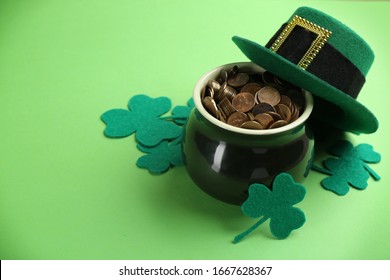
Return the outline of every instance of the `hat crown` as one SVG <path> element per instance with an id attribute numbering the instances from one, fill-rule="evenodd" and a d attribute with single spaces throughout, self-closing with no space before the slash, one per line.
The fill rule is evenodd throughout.
<path id="1" fill-rule="evenodd" d="M 253 62 L 281 78 L 312 93 L 315 97 L 316 104 L 313 113 L 313 117 L 340 129 L 356 133 L 374 133 L 378 128 L 378 121 L 372 112 L 356 100 L 361 89 L 365 82 L 365 78 L 374 60 L 374 53 L 367 43 L 357 34 L 338 20 L 318 10 L 308 7 L 300 7 L 294 12 L 289 21 L 283 24 L 265 46 L 238 36 L 232 38 L 241 51 Z"/>
<path id="2" fill-rule="evenodd" d="M 315 24 L 332 32 L 332 34 L 328 40 L 328 43 L 336 49 L 352 62 L 360 71 L 365 76 L 366 76 L 374 60 L 374 53 L 365 40 L 344 24 L 338 20 L 328 15 L 323 12 L 310 7 L 300 7 L 294 12 L 289 21 L 296 15 L 297 15 Z"/>

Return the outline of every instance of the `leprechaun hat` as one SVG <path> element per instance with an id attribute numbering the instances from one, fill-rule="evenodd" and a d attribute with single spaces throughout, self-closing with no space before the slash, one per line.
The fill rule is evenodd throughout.
<path id="1" fill-rule="evenodd" d="M 363 133 L 374 133 L 378 128 L 378 120 L 370 110 L 356 100 L 359 93 L 365 82 L 365 78 L 374 60 L 374 53 L 368 44 L 350 28 L 334 18 L 318 10 L 308 7 L 299 7 L 287 22 L 283 24 L 265 47 L 247 39 L 235 36 L 231 39 L 251 61 L 283 79 L 312 93 L 315 98 L 314 110 L 313 115 L 322 121 L 340 129 L 358 134 Z"/>

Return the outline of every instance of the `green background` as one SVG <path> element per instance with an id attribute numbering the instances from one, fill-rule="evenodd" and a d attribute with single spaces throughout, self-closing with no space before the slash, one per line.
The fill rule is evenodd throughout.
<path id="1" fill-rule="evenodd" d="M 0 0 L 0 259 L 390 259 L 390 232 L 389 137 L 389 64 L 390 33 L 388 28 L 390 8 L 389 2 L 315 1 L 206 1 L 46 0 Z M 369 178 L 369 187 L 363 191 L 352 190 L 342 198 L 321 188 L 319 181 L 326 176 L 312 171 L 305 182 L 307 197 L 298 205 L 306 214 L 307 222 L 300 230 L 294 231 L 288 239 L 279 241 L 272 237 L 267 225 L 263 225 L 240 244 L 232 245 L 232 238 L 253 224 L 255 220 L 245 217 L 237 207 L 218 202 L 198 189 L 188 176 L 184 167 L 175 168 L 160 176 L 153 176 L 148 171 L 135 167 L 135 161 L 143 154 L 136 149 L 134 136 L 117 140 L 105 138 L 103 132 L 105 126 L 99 118 L 102 113 L 113 108 L 125 108 L 130 97 L 141 92 L 153 97 L 170 96 L 174 105 L 184 105 L 191 95 L 196 81 L 204 72 L 222 64 L 247 60 L 230 39 L 235 34 L 264 44 L 300 5 L 308 5 L 322 10 L 343 21 L 368 41 L 377 55 L 359 99 L 379 118 L 381 128 L 373 135 L 348 136 L 354 144 L 370 142 L 382 155 L 381 163 L 370 166 L 383 178 L 378 183 Z"/>

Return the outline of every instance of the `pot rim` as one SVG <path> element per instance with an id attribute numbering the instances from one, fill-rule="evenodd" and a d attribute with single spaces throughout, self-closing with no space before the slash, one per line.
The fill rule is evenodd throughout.
<path id="1" fill-rule="evenodd" d="M 313 109 L 313 97 L 311 93 L 305 90 L 304 89 L 305 105 L 306 103 L 305 109 L 301 116 L 293 122 L 282 127 L 270 129 L 260 130 L 254 130 L 236 127 L 223 122 L 219 120 L 214 117 L 203 107 L 201 97 L 201 92 L 203 88 L 207 83 L 211 79 L 216 78 L 222 69 L 228 69 L 236 65 L 240 68 L 242 67 L 249 68 L 256 71 L 262 72 L 266 71 L 265 69 L 252 62 L 239 62 L 235 63 L 231 63 L 222 65 L 214 68 L 203 75 L 197 82 L 194 88 L 193 94 L 193 98 L 196 109 L 200 112 L 202 116 L 206 118 L 211 123 L 225 130 L 241 134 L 250 135 L 273 135 L 283 133 L 291 130 L 305 123 L 311 114 Z"/>

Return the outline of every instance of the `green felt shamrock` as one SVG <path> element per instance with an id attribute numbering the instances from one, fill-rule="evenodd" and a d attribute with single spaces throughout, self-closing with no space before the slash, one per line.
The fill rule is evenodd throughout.
<path id="1" fill-rule="evenodd" d="M 181 135 L 182 131 L 178 126 L 171 122 L 168 122 L 158 118 L 169 111 L 171 107 L 171 103 L 170 99 L 166 97 L 152 98 L 145 95 L 136 95 L 130 99 L 128 106 L 129 110 L 119 109 L 113 109 L 106 112 L 100 117 L 107 126 L 104 132 L 106 136 L 111 138 L 126 137 L 136 132 L 136 140 L 145 146 L 154 146 L 158 144 L 163 140 L 170 139 L 175 139 Z"/>
<path id="2" fill-rule="evenodd" d="M 151 148 L 140 145 L 136 145 L 138 149 L 147 154 L 141 157 L 137 160 L 136 165 L 141 168 L 145 168 L 154 173 L 162 173 L 168 170 L 172 166 L 179 166 L 183 165 L 182 150 L 180 143 L 177 141 L 173 142 L 163 141 L 158 146 Z"/>
<path id="3" fill-rule="evenodd" d="M 315 155 L 315 150 L 316 149 L 312 148 L 310 158 L 308 162 L 305 170 L 304 177 L 307 177 L 312 167 L 314 161 Z"/>
<path id="4" fill-rule="evenodd" d="M 250 185 L 248 192 L 250 197 L 242 204 L 241 209 L 246 216 L 253 218 L 261 218 L 252 227 L 235 237 L 233 243 L 238 243 L 260 225 L 267 220 L 270 219 L 270 229 L 272 234 L 279 239 L 283 239 L 288 237 L 292 230 L 300 228 L 305 222 L 305 214 L 298 208 L 292 206 L 302 201 L 306 193 L 305 188 L 300 184 L 296 183 L 289 173 L 282 173 L 275 177 L 272 187 L 272 192 L 269 188 L 262 184 L 255 183 Z"/>
<path id="5" fill-rule="evenodd" d="M 180 125 L 184 125 L 186 122 L 191 111 L 194 107 L 194 102 L 192 98 L 188 100 L 187 105 L 188 106 L 176 106 L 172 111 L 172 115 L 174 122 Z"/>
<path id="6" fill-rule="evenodd" d="M 101 118 L 107 126 L 104 132 L 105 136 L 111 138 L 116 138 L 125 137 L 135 133 L 138 150 L 148 154 L 139 158 L 136 163 L 138 167 L 147 169 L 151 172 L 157 174 L 167 171 L 170 167 L 175 166 L 183 165 L 182 157 L 181 140 L 183 134 L 184 126 L 194 105 L 192 98 L 187 102 L 187 106 L 178 106 L 174 107 L 170 116 L 161 116 L 170 110 L 171 106 L 171 101 L 168 97 L 151 98 L 145 95 L 136 95 L 131 98 L 128 104 L 129 110 L 119 109 L 113 109 L 102 114 Z"/>
<path id="7" fill-rule="evenodd" d="M 351 186 L 357 189 L 364 190 L 368 185 L 367 181 L 370 175 L 376 180 L 380 179 L 379 175 L 366 164 L 369 163 L 378 163 L 381 158 L 380 154 L 374 151 L 372 146 L 368 144 L 360 144 L 355 147 L 349 142 L 345 140 L 341 140 L 329 149 L 330 154 L 340 158 L 327 158 L 324 162 L 325 169 L 313 165 L 313 169 L 324 173 L 331 176 L 322 180 L 321 184 L 324 188 L 333 192 L 341 196 L 347 194 Z"/>

